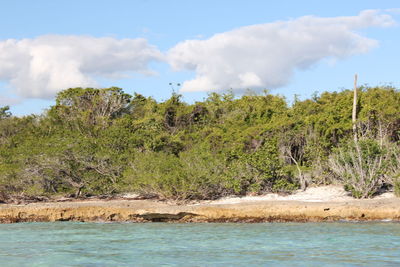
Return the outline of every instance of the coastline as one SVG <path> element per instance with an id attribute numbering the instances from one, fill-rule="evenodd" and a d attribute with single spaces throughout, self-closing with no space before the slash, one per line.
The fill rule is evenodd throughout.
<path id="1" fill-rule="evenodd" d="M 257 197 L 229 198 L 213 201 L 204 201 L 182 205 L 153 200 L 93 200 L 62 202 L 52 202 L 21 204 L 0 204 L 0 223 L 33 222 L 75 221 L 84 222 L 250 222 L 321 222 L 344 221 L 400 221 L 400 199 L 391 195 L 370 199 L 356 200 L 343 195 L 338 196 L 337 188 L 332 187 L 320 187 L 312 190 L 325 193 L 324 197 L 318 199 L 309 192 L 280 197 L 276 197 L 271 194 Z M 326 193 L 327 189 L 335 189 L 334 194 L 336 198 Z M 299 194 L 304 196 L 296 198 Z"/>

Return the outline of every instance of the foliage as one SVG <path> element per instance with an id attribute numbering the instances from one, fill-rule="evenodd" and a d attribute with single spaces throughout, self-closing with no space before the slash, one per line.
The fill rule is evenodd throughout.
<path id="1" fill-rule="evenodd" d="M 71 88 L 57 94 L 56 103 L 40 116 L 14 117 L 7 107 L 0 108 L 0 195 L 59 195 L 82 196 L 131 192 L 168 199 L 212 199 L 232 194 L 243 195 L 270 192 L 289 192 L 312 183 L 320 184 L 335 181 L 342 183 L 357 197 L 366 197 L 383 188 L 393 188 L 400 193 L 400 163 L 398 145 L 400 130 L 400 93 L 396 88 L 388 87 L 360 88 L 358 110 L 360 144 L 352 144 L 352 124 L 351 119 L 352 91 L 326 92 L 305 100 L 296 99 L 291 107 L 284 98 L 265 92 L 259 95 L 252 93 L 237 97 L 231 92 L 223 94 L 212 93 L 203 101 L 190 104 L 185 103 L 180 95 L 175 93 L 167 101 L 159 102 L 139 94 L 129 95 L 119 88 L 114 87 L 105 89 L 87 88 Z M 333 165 L 342 171 L 333 170 Z M 384 145 L 379 141 L 385 139 Z"/>
<path id="2" fill-rule="evenodd" d="M 10 110 L 9 106 L 4 106 L 6 107 L 0 107 L 0 120 L 6 118 L 10 117 L 11 116 L 11 112 L 9 112 L 9 108 Z"/>

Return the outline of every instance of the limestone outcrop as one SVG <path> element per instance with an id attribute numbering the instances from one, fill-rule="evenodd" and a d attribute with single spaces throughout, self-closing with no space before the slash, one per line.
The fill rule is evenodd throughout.
<path id="1" fill-rule="evenodd" d="M 400 199 L 396 198 L 382 199 L 322 202 L 290 201 L 257 201 L 228 204 L 218 204 L 210 202 L 205 202 L 193 204 L 180 205 L 151 200 L 117 200 L 105 201 L 97 200 L 73 202 L 57 202 L 35 203 L 15 205 L 9 204 L 0 204 L 0 223 L 30 222 L 52 222 L 56 221 L 105 222 L 290 222 L 302 222 L 347 221 L 374 221 L 387 220 L 400 221 Z"/>

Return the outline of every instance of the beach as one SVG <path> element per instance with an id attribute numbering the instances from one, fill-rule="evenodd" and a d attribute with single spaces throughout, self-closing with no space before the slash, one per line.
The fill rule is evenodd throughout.
<path id="1" fill-rule="evenodd" d="M 263 196 L 231 197 L 210 201 L 190 202 L 186 204 L 153 200 L 138 200 L 126 199 L 102 200 L 96 199 L 53 202 L 42 202 L 23 204 L 0 204 L 0 223 L 69 221 L 90 222 L 318 222 L 341 221 L 400 221 L 400 199 L 395 197 L 392 193 L 386 193 L 371 199 L 354 199 L 338 186 L 325 186 L 310 188 L 304 192 L 300 191 L 292 195 L 282 196 L 275 194 L 268 194 Z"/>

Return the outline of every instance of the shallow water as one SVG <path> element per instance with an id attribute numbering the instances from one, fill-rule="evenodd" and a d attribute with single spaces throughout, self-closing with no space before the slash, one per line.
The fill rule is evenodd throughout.
<path id="1" fill-rule="evenodd" d="M 0 266 L 204 266 L 327 266 L 331 265 L 360 266 L 400 266 L 400 224 L 396 223 L 277 223 L 255 224 L 180 224 L 154 223 L 143 224 L 125 223 L 81 223 L 59 222 L 57 223 L 25 223 L 0 225 Z"/>

